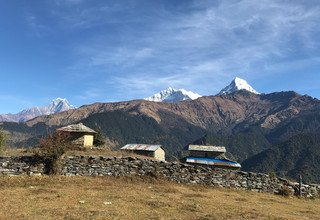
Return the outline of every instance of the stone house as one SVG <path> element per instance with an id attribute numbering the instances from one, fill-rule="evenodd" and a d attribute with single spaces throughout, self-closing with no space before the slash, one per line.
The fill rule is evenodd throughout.
<path id="1" fill-rule="evenodd" d="M 133 153 L 145 156 L 154 158 L 161 161 L 165 161 L 165 152 L 161 145 L 156 145 L 138 144 L 128 144 L 124 146 L 119 150 L 123 150 L 133 152 Z"/>
<path id="2" fill-rule="evenodd" d="M 222 146 L 216 146 L 194 145 L 188 145 L 187 147 L 188 155 L 185 159 L 186 164 L 187 163 L 193 164 L 206 165 L 213 166 L 221 168 L 237 169 L 241 169 L 241 165 L 238 163 L 234 161 L 227 159 L 225 155 L 226 151 L 226 148 Z"/>
<path id="3" fill-rule="evenodd" d="M 56 130 L 58 132 L 60 132 L 68 135 L 72 144 L 77 146 L 89 148 L 93 147 L 93 144 L 94 136 L 97 132 L 96 133 L 93 129 L 89 128 L 81 123 L 77 123 L 79 124 L 74 124 L 63 127 Z"/>
<path id="4" fill-rule="evenodd" d="M 188 145 L 189 156 L 194 157 L 195 157 L 214 158 L 225 153 L 226 153 L 226 148 L 222 146 L 215 146 L 197 145 Z"/>

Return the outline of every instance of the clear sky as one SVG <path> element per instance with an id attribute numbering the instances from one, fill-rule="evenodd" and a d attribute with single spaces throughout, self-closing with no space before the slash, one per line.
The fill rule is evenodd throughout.
<path id="1" fill-rule="evenodd" d="M 258 91 L 264 93 L 291 89 L 320 99 L 320 1 L 314 0 L 144 0 L 0 0 L 0 74 L 1 78 L 0 95 L 0 113 L 15 113 L 27 107 L 46 105 L 54 98 L 59 97 L 67 98 L 72 105 L 79 106 L 96 102 L 109 102 L 143 98 L 168 87 L 183 88 L 204 95 L 215 95 L 236 76 L 245 79 Z"/>

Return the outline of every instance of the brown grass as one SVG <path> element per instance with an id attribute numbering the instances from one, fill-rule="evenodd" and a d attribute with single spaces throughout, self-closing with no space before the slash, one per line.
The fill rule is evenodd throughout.
<path id="1" fill-rule="evenodd" d="M 288 198 L 267 194 L 214 188 L 210 187 L 190 185 L 182 185 L 155 179 L 145 178 L 79 177 L 65 177 L 61 176 L 41 177 L 23 177 L 0 177 L 0 202 L 1 206 L 0 213 L 0 219 L 320 219 L 320 201 L 294 198 Z"/>
<path id="2" fill-rule="evenodd" d="M 1 156 L 28 156 L 33 154 L 33 150 L 32 149 L 20 148 L 11 148 L 7 147 L 6 149 L 5 147 L 5 150 L 1 152 Z"/>
<path id="3" fill-rule="evenodd" d="M 91 149 L 87 148 L 80 151 L 78 150 L 71 151 L 67 151 L 65 155 L 68 156 L 99 156 L 118 157 L 129 157 L 127 156 L 136 157 L 150 159 L 152 160 L 153 158 L 152 157 L 148 157 L 132 153 L 133 152 L 128 151 L 118 150 L 114 150 L 107 148 L 95 148 Z"/>
<path id="4" fill-rule="evenodd" d="M 126 157 L 128 156 L 152 159 L 152 158 L 140 155 L 135 154 L 131 152 L 126 151 L 114 150 L 107 148 L 97 148 L 89 149 L 83 148 L 83 150 L 68 150 L 65 155 L 68 156 L 97 156 Z M 39 148 L 32 148 L 28 149 L 24 148 L 6 148 L 5 150 L 0 153 L 1 154 L 0 156 L 29 156 L 33 155 L 37 152 L 39 152 Z"/>

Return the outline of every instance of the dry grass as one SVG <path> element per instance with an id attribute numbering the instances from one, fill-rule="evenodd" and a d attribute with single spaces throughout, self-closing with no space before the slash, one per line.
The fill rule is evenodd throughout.
<path id="1" fill-rule="evenodd" d="M 150 157 L 146 157 L 129 152 L 128 151 L 112 150 L 108 148 L 95 148 L 91 149 L 87 148 L 88 149 L 84 148 L 81 150 L 68 150 L 65 155 L 68 156 L 105 156 L 124 157 L 128 156 L 137 157 L 147 158 L 150 159 Z M 0 153 L 1 154 L 0 156 L 29 156 L 33 155 L 41 149 L 37 148 L 29 148 L 31 149 L 23 148 L 6 148 L 5 150 Z"/>
<path id="2" fill-rule="evenodd" d="M 28 156 L 33 154 L 33 150 L 32 149 L 22 148 L 11 148 L 7 147 L 9 148 L 5 148 L 5 150 L 1 152 L 1 156 Z"/>
<path id="3" fill-rule="evenodd" d="M 1 206 L 0 213 L 0 219 L 320 219 L 320 201 L 294 198 L 287 198 L 266 194 L 243 191 L 238 191 L 201 186 L 175 184 L 161 180 L 153 179 L 98 177 L 73 177 L 54 176 L 50 177 L 0 177 Z"/>
<path id="4" fill-rule="evenodd" d="M 95 148 L 91 149 L 87 148 L 83 148 L 82 150 L 70 150 L 65 153 L 65 156 L 98 156 L 119 157 L 129 157 L 127 156 L 136 157 L 150 159 L 152 160 L 153 158 L 140 155 L 127 151 L 115 150 L 113 150 L 109 148 Z M 29 148 L 31 149 L 23 148 L 6 148 L 5 150 L 0 153 L 1 154 L 0 156 L 29 156 L 33 155 L 38 152 L 39 152 L 40 148 Z"/>
<path id="5" fill-rule="evenodd" d="M 114 150 L 107 148 L 95 148 L 91 149 L 84 149 L 80 151 L 78 150 L 71 151 L 67 151 L 65 155 L 68 156 L 99 156 L 118 157 L 127 157 L 129 156 L 134 157 L 145 158 L 150 160 L 154 159 L 152 157 L 148 157 L 132 153 L 133 152 L 128 151 L 118 150 Z"/>

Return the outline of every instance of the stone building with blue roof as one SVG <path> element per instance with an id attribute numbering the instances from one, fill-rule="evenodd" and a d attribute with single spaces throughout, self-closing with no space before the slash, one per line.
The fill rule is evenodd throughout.
<path id="1" fill-rule="evenodd" d="M 240 169 L 241 165 L 238 163 L 234 161 L 227 159 L 225 155 L 226 152 L 226 148 L 222 146 L 217 146 L 195 145 L 188 145 L 187 147 L 188 155 L 185 159 L 185 162 L 190 164 L 207 165 L 222 168 L 236 169 Z"/>

